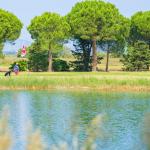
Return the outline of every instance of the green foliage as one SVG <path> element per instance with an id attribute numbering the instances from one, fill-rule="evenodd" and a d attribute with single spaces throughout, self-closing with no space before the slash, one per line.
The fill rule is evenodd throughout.
<path id="1" fill-rule="evenodd" d="M 124 35 L 124 36 L 128 34 L 129 30 L 128 32 L 129 24 L 128 19 L 125 18 L 121 15 L 120 15 L 119 11 L 113 4 L 104 2 L 105 1 L 97 0 L 86 0 L 82 2 L 79 2 L 73 7 L 71 12 L 69 13 L 67 17 L 71 27 L 73 36 L 78 36 L 84 39 L 91 39 L 91 37 L 96 36 L 97 38 L 97 40 L 102 39 L 106 39 L 108 40 L 110 38 L 116 39 L 116 36 L 119 34 Z"/>
<path id="2" fill-rule="evenodd" d="M 145 11 L 147 12 L 138 12 L 134 15 L 132 16 L 131 21 L 131 25 L 130 38 L 133 43 L 139 40 L 142 40 L 146 42 L 150 45 L 150 11 Z"/>
<path id="3" fill-rule="evenodd" d="M 28 69 L 28 61 L 26 59 L 22 59 L 22 60 L 17 61 L 10 65 L 9 69 L 12 70 L 13 70 L 14 67 L 16 63 L 17 63 L 19 67 L 19 71 L 27 71 Z"/>
<path id="4" fill-rule="evenodd" d="M 69 31 L 69 26 L 63 17 L 62 18 L 59 14 L 46 12 L 40 16 L 35 17 L 31 22 L 30 27 L 29 25 L 28 29 L 33 39 L 37 40 L 42 42 L 42 45 L 45 49 L 53 51 L 54 49 L 54 51 L 60 47 L 62 43 L 62 41 L 66 38 L 67 34 Z"/>
<path id="5" fill-rule="evenodd" d="M 125 40 L 126 37 L 128 37 L 130 24 L 129 20 L 121 15 L 118 9 L 113 4 L 99 0 L 84 0 L 86 1 L 79 2 L 73 7 L 71 11 L 67 16 L 68 21 L 71 27 L 72 36 L 76 39 L 76 37 L 78 37 L 82 39 L 87 39 L 92 41 L 93 43 L 93 65 L 92 70 L 95 70 L 95 64 L 97 64 L 96 55 L 96 41 L 106 42 L 110 44 L 112 41 L 115 42 L 121 39 L 121 40 Z"/>
<path id="6" fill-rule="evenodd" d="M 96 35 L 100 35 L 98 33 L 100 32 L 102 27 L 103 23 L 101 19 L 103 19 L 102 10 L 106 9 L 105 8 L 105 3 L 102 1 L 92 0 L 94 1 L 85 0 L 87 1 L 79 2 L 73 7 L 71 11 L 68 15 L 67 18 L 69 23 L 71 27 L 72 35 L 75 36 L 81 37 L 83 39 L 91 39 L 92 36 L 96 34 Z"/>
<path id="7" fill-rule="evenodd" d="M 29 68 L 30 70 L 36 72 L 43 71 L 47 71 L 48 65 L 48 54 L 47 50 L 43 50 L 40 43 L 34 43 L 28 48 L 28 52 Z"/>
<path id="8" fill-rule="evenodd" d="M 49 64 L 48 67 L 48 71 L 52 71 L 52 56 L 54 52 L 62 50 L 64 41 L 67 37 L 68 33 L 70 29 L 70 27 L 66 21 L 65 18 L 60 16 L 59 14 L 55 13 L 46 12 L 40 16 L 35 17 L 31 22 L 31 23 L 28 28 L 29 31 L 32 37 L 32 38 L 41 43 L 42 43 L 42 48 L 49 51 L 48 54 L 48 60 Z"/>
<path id="9" fill-rule="evenodd" d="M 20 35 L 21 30 L 22 28 L 22 24 L 18 18 L 13 14 L 9 12 L 2 9 L 0 9 L 0 43 L 2 46 L 4 42 L 5 43 L 7 41 L 13 41 L 17 39 Z M 2 48 L 2 47 L 0 48 L 1 50 Z"/>
<path id="10" fill-rule="evenodd" d="M 53 59 L 53 64 L 52 62 L 53 70 L 58 72 L 61 71 L 69 71 L 69 67 L 68 63 L 64 60 L 58 59 Z"/>
<path id="11" fill-rule="evenodd" d="M 92 59 L 91 55 L 92 41 L 90 40 L 86 40 L 79 38 L 77 40 L 77 36 L 76 39 L 75 39 L 73 44 L 75 48 L 76 49 L 72 51 L 72 53 L 75 59 L 76 60 L 71 62 L 72 68 L 76 71 L 91 71 L 91 67 Z"/>
<path id="12" fill-rule="evenodd" d="M 2 52 L 4 44 L 2 43 L 0 43 L 0 58 L 4 58 L 4 56 Z"/>
<path id="13" fill-rule="evenodd" d="M 145 42 L 137 41 L 139 42 L 135 43 L 134 47 L 132 46 L 131 45 L 128 49 L 128 53 L 125 55 L 124 55 L 122 60 L 121 60 L 123 63 L 125 67 L 124 71 L 125 70 L 130 71 L 140 71 L 149 70 L 150 60 L 150 51 L 147 44 L 143 43 Z"/>

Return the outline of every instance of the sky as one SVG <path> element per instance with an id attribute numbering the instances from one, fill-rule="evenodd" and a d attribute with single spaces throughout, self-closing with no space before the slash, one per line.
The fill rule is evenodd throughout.
<path id="1" fill-rule="evenodd" d="M 13 13 L 21 20 L 24 25 L 21 35 L 19 39 L 22 41 L 26 41 L 26 43 L 30 43 L 31 41 L 30 35 L 26 29 L 26 27 L 30 24 L 30 20 L 36 16 L 40 15 L 46 11 L 52 12 L 56 12 L 62 15 L 64 15 L 68 13 L 76 2 L 80 1 L 82 0 L 0 0 L 0 8 L 7 10 Z M 150 10 L 150 0 L 106 0 L 116 5 L 116 6 L 124 16 L 128 17 L 132 16 L 135 12 L 139 11 L 143 11 Z"/>

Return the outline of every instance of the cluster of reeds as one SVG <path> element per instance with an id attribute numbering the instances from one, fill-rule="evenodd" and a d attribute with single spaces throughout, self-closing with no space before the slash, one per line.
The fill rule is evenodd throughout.
<path id="1" fill-rule="evenodd" d="M 56 88 L 63 89 L 63 88 L 70 89 L 92 89 L 112 91 L 112 90 L 119 91 L 121 90 L 126 91 L 149 91 L 150 89 L 150 74 L 145 73 L 145 75 L 141 73 L 142 74 L 136 73 L 127 73 L 117 73 L 119 74 L 111 73 L 108 74 L 104 73 L 92 73 L 64 73 L 64 75 L 61 73 L 54 73 L 50 74 L 46 73 L 31 73 L 27 74 L 21 74 L 18 76 L 13 76 L 9 78 L 3 77 L 5 76 L 0 76 L 1 83 L 0 85 L 0 89 L 47 89 L 58 89 Z"/>
<path id="2" fill-rule="evenodd" d="M 36 130 L 35 132 L 32 132 L 28 135 L 27 142 L 26 150 L 44 150 L 45 148 L 44 144 L 43 144 L 40 130 Z"/>
<path id="3" fill-rule="evenodd" d="M 72 143 L 68 144 L 66 141 L 49 146 L 46 146 L 42 140 L 42 135 L 40 130 L 36 130 L 34 132 L 31 128 L 29 132 L 28 133 L 27 139 L 27 143 L 25 147 L 25 150 L 71 150 L 69 149 L 78 150 L 95 150 L 96 148 L 96 142 L 95 144 L 96 139 L 102 136 L 102 115 L 98 115 L 91 121 L 87 127 L 86 131 L 85 135 L 86 134 L 85 140 L 84 140 L 81 145 L 78 135 L 78 130 L 74 130 L 73 134 Z M 10 150 L 12 146 L 12 144 L 14 140 L 9 129 L 9 125 L 8 124 L 9 120 L 8 113 L 8 109 L 5 108 L 2 112 L 0 122 L 0 150 Z"/>
<path id="4" fill-rule="evenodd" d="M 87 136 L 85 138 L 81 145 L 78 135 L 79 127 L 75 126 L 71 129 L 73 129 L 73 134 L 72 143 L 70 145 L 65 142 L 59 143 L 56 145 L 52 145 L 50 149 L 51 150 L 68 150 L 72 149 L 75 150 L 96 150 L 97 146 L 96 141 L 96 139 L 99 139 L 103 137 L 103 132 L 102 128 L 103 116 L 101 115 L 97 115 L 89 124 L 86 129 L 85 135 Z M 100 147 L 99 148 L 100 150 Z"/>
<path id="5" fill-rule="evenodd" d="M 0 150 L 9 150 L 9 149 L 11 146 L 12 142 L 12 138 L 10 130 L 9 131 L 8 120 L 9 116 L 7 115 L 9 115 L 8 108 L 5 107 L 2 112 L 0 118 Z"/>
<path id="6" fill-rule="evenodd" d="M 85 136 L 84 141 L 81 142 L 79 137 L 80 127 L 79 127 L 75 125 L 71 127 L 72 131 L 72 138 L 71 143 L 67 143 L 66 141 L 60 142 L 56 144 L 52 145 L 46 145 L 43 141 L 42 135 L 40 130 L 37 130 L 33 131 L 33 129 L 30 129 L 29 133 L 28 131 L 27 142 L 25 148 L 25 150 L 71 150 L 69 149 L 76 150 L 96 150 L 97 148 L 97 140 L 102 138 L 104 134 L 103 133 L 102 125 L 103 123 L 103 116 L 101 115 L 97 115 L 87 126 L 85 130 Z M 15 139 L 14 140 L 10 130 L 9 123 L 9 110 L 6 106 L 1 113 L 0 118 L 0 150 L 10 150 Z M 147 149 L 150 149 L 150 115 L 149 113 L 145 115 L 143 126 L 143 139 L 145 146 L 146 144 Z M 98 147 L 99 150 L 101 148 L 99 147 Z"/>
<path id="7" fill-rule="evenodd" d="M 144 121 L 143 126 L 144 124 L 143 129 L 143 139 L 144 143 L 147 147 L 148 150 L 150 149 L 150 113 L 146 113 L 148 114 L 145 114 Z"/>

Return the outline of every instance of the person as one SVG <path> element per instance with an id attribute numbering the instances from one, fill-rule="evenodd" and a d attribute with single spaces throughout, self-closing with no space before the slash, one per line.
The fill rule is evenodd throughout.
<path id="1" fill-rule="evenodd" d="M 17 75 L 18 75 L 19 71 L 19 67 L 17 62 L 13 68 L 14 73 Z"/>

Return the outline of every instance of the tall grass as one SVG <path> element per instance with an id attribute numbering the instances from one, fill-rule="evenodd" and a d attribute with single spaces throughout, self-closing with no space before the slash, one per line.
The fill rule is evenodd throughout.
<path id="1" fill-rule="evenodd" d="M 44 150 L 44 144 L 42 143 L 42 139 L 40 130 L 36 130 L 35 132 L 32 132 L 28 135 L 27 142 L 26 150 Z"/>
<path id="2" fill-rule="evenodd" d="M 103 127 L 102 129 L 103 123 L 103 116 L 101 115 L 97 115 L 96 117 L 92 119 L 92 121 L 88 124 L 85 134 L 85 139 L 82 143 L 81 145 L 78 134 L 79 130 L 76 128 L 73 133 L 75 133 L 73 135 L 72 142 L 68 144 L 66 141 L 60 142 L 54 145 L 45 145 L 45 143 L 43 143 L 41 131 L 39 130 L 32 131 L 28 132 L 27 143 L 25 149 L 26 150 L 71 150 L 69 149 L 78 150 L 92 150 L 101 149 L 101 147 L 97 147 L 97 143 L 96 142 L 98 138 L 100 140 L 103 136 Z M 10 150 L 12 145 L 12 141 L 15 141 L 15 139 L 13 139 L 11 133 L 9 129 L 8 120 L 9 120 L 8 113 L 8 109 L 5 108 L 2 113 L 0 117 L 0 150 Z M 145 115 L 143 126 L 143 139 L 144 143 L 148 150 L 149 148 L 150 150 L 150 118 L 148 113 L 147 115 Z"/>
<path id="3" fill-rule="evenodd" d="M 60 89 L 64 88 L 69 89 L 91 89 L 117 91 L 131 91 L 129 90 L 138 91 L 150 91 L 150 74 L 149 72 L 137 73 L 129 73 L 125 72 L 125 73 L 120 72 L 114 73 L 115 72 L 111 73 L 21 73 L 19 76 L 5 77 L 1 74 L 0 79 L 0 89 L 47 89 L 45 90 L 51 89 L 55 89 L 60 88 Z"/>
<path id="4" fill-rule="evenodd" d="M 144 118 L 143 129 L 143 139 L 144 143 L 147 147 L 148 150 L 150 149 L 150 113 L 146 113 L 148 114 L 145 114 Z"/>
<path id="5" fill-rule="evenodd" d="M 95 142 L 97 138 L 98 138 L 102 137 L 102 133 L 103 133 L 102 129 L 102 125 L 103 119 L 102 115 L 97 115 L 89 124 L 87 127 L 86 132 L 86 137 L 82 145 L 78 142 L 80 141 L 78 135 L 78 130 L 76 130 L 73 134 L 72 142 L 73 143 L 69 144 L 65 141 L 61 142 L 60 141 L 56 144 L 50 146 L 43 144 L 42 139 L 41 132 L 38 130 L 37 130 L 34 132 L 30 132 L 29 137 L 28 135 L 28 140 L 26 150 L 47 150 L 45 149 L 54 150 L 71 150 L 69 149 L 78 150 L 96 150 L 97 146 Z"/>
<path id="6" fill-rule="evenodd" d="M 8 109 L 6 108 L 4 108 L 0 117 L 0 150 L 9 150 L 11 146 L 12 142 L 12 138 L 11 133 L 8 126 Z"/>

